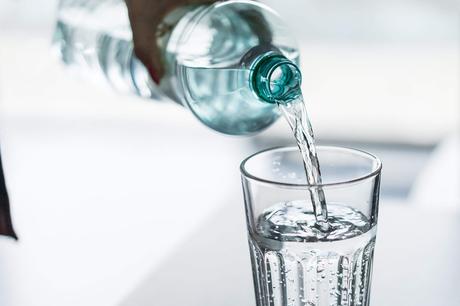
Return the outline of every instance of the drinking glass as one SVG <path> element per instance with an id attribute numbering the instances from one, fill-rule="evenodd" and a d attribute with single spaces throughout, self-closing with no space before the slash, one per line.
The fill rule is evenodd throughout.
<path id="1" fill-rule="evenodd" d="M 369 305 L 372 267 L 377 224 L 381 163 L 377 157 L 359 150 L 338 147 L 318 146 L 317 150 L 322 174 L 322 184 L 309 186 L 306 182 L 305 172 L 300 153 L 296 147 L 285 147 L 266 150 L 253 155 L 242 161 L 241 170 L 247 222 L 248 236 L 257 306 L 294 306 Z M 323 189 L 326 198 L 329 230 L 316 221 L 310 195 Z"/>

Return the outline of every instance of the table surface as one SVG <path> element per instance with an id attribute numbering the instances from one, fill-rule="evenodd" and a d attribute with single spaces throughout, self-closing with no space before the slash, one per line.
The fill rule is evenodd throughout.
<path id="1" fill-rule="evenodd" d="M 254 301 L 239 173 L 237 165 L 243 158 L 255 150 L 246 140 L 222 137 L 211 133 L 175 106 L 158 106 L 147 113 L 145 120 L 103 120 L 99 118 L 73 119 L 4 117 L 2 123 L 2 150 L 15 224 L 21 240 L 17 243 L 0 238 L 0 306 L 92 305 L 103 306 L 123 305 L 200 306 L 253 305 Z M 406 306 L 459 305 L 460 301 L 456 291 L 460 252 L 460 220 L 458 212 L 427 211 L 418 206 L 383 198 L 381 202 L 372 294 L 373 306 L 402 305 Z M 169 117 L 181 118 L 187 125 L 170 124 Z M 188 154 L 183 154 L 178 144 L 185 144 Z M 145 113 L 146 109 L 128 111 Z M 178 141 L 171 143 L 171 136 Z M 182 133 L 185 125 L 188 133 Z"/>
<path id="2" fill-rule="evenodd" d="M 460 295 L 458 295 L 458 275 L 460 268 L 458 261 L 460 254 L 460 219 L 458 214 L 437 213 L 419 210 L 401 203 L 383 199 L 381 202 L 372 289 L 372 306 L 400 305 L 409 306 L 431 306 L 435 305 L 452 306 L 460 304 Z M 241 217 L 240 203 L 231 203 L 211 217 L 197 230 L 189 235 L 187 239 L 145 278 L 121 304 L 125 306 L 146 305 L 211 305 L 215 306 L 246 305 L 255 305 L 253 294 L 249 257 L 245 239 L 244 222 Z"/>

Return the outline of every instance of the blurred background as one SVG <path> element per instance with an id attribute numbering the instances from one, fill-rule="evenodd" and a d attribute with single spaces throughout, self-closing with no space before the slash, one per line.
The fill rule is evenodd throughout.
<path id="1" fill-rule="evenodd" d="M 116 93 L 112 90 L 74 76 L 63 68 L 50 48 L 55 23 L 58 0 L 1 0 L 0 5 L 0 140 L 6 180 L 11 199 L 13 220 L 20 239 L 18 243 L 0 237 L 0 305 L 182 305 L 253 305 L 250 269 L 245 237 L 243 201 L 239 184 L 238 163 L 247 155 L 264 148 L 294 143 L 282 119 L 260 135 L 248 138 L 236 138 L 220 135 L 204 127 L 188 112 L 173 103 L 158 103 Z M 325 1 L 319 0 L 270 0 L 265 2 L 281 14 L 299 41 L 303 79 L 303 90 L 318 143 L 341 145 L 367 150 L 379 156 L 384 165 L 379 236 L 373 287 L 373 305 L 458 305 L 460 301 L 455 295 L 456 272 L 460 272 L 458 242 L 460 207 L 459 119 L 460 113 L 460 3 L 456 0 Z M 223 237 L 232 243 L 230 265 L 220 266 L 212 259 L 223 254 L 211 250 L 203 251 L 209 244 L 202 242 L 200 252 L 190 252 L 196 241 L 220 241 Z M 173 267 L 188 268 L 180 253 L 212 266 L 193 281 Z M 391 250 L 406 249 L 401 258 L 392 257 Z M 417 242 L 408 246 L 405 240 L 410 238 Z M 177 286 L 184 294 L 174 294 Z M 419 228 L 432 228 L 427 233 Z"/>

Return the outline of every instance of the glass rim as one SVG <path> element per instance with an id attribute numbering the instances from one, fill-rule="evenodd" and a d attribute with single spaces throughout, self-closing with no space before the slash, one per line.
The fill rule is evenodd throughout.
<path id="1" fill-rule="evenodd" d="M 295 146 L 281 146 L 265 149 L 257 152 L 249 156 L 242 161 L 240 165 L 240 172 L 245 177 L 265 184 L 276 185 L 284 187 L 303 188 L 319 188 L 337 186 L 341 186 L 350 184 L 360 182 L 378 175 L 381 171 L 382 167 L 382 162 L 378 157 L 365 151 L 353 148 L 334 146 L 328 146 L 320 145 L 315 147 L 318 149 L 324 149 L 346 152 L 360 155 L 376 162 L 377 166 L 372 171 L 360 176 L 346 180 L 329 183 L 315 184 L 309 184 L 289 183 L 262 178 L 252 174 L 245 167 L 247 162 L 258 155 L 273 151 L 287 151 L 300 150 Z"/>

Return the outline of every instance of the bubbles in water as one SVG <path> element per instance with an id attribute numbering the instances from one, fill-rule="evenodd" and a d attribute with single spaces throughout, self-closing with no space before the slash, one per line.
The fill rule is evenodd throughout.
<path id="1" fill-rule="evenodd" d="M 315 225 L 316 221 L 312 208 L 306 200 L 279 203 L 265 210 L 259 217 L 254 231 L 250 232 L 251 255 L 253 259 L 253 268 L 260 282 L 261 288 L 267 289 L 259 292 L 260 299 L 257 304 L 262 306 L 281 305 L 286 301 L 285 305 L 326 305 L 330 306 L 347 305 L 351 302 L 355 305 L 368 305 L 368 290 L 370 282 L 370 269 L 372 265 L 372 252 L 375 241 L 375 226 L 362 213 L 349 207 L 335 203 L 328 203 L 329 215 L 331 230 L 327 232 L 321 232 Z"/>
<path id="2" fill-rule="evenodd" d="M 308 202 L 304 201 L 291 201 L 277 204 L 271 207 L 262 214 L 259 218 L 257 226 L 257 230 L 262 236 L 271 237 L 284 241 L 300 241 L 305 242 L 341 240 L 354 237 L 364 233 L 369 230 L 370 226 L 369 220 L 361 213 L 349 207 L 330 203 L 328 205 L 328 223 L 330 227 L 328 231 L 324 231 L 317 226 L 318 222 Z"/>

